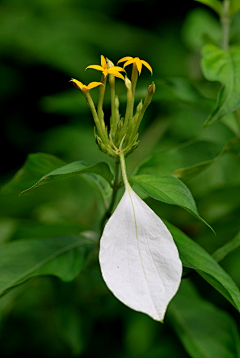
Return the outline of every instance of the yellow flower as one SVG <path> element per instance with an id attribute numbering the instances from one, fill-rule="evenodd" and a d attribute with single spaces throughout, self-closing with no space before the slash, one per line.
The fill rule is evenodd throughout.
<path id="1" fill-rule="evenodd" d="M 86 68 L 86 69 L 91 68 L 101 71 L 105 77 L 109 74 L 114 75 L 112 76 L 118 77 L 124 80 L 124 79 L 123 75 L 119 73 L 120 71 L 127 72 L 121 67 L 117 66 L 113 66 L 108 68 L 106 60 L 104 57 L 104 56 L 101 55 L 101 66 L 99 65 L 91 65 Z"/>
<path id="2" fill-rule="evenodd" d="M 139 75 L 141 74 L 142 66 L 143 65 L 147 67 L 151 73 L 152 74 L 153 72 L 151 67 L 146 61 L 142 60 L 141 60 L 137 57 L 134 58 L 129 56 L 126 56 L 118 61 L 118 63 L 122 62 L 126 62 L 125 63 L 123 67 L 126 67 L 128 65 L 133 64 L 135 63 L 137 67 L 139 74 Z"/>
<path id="3" fill-rule="evenodd" d="M 96 87 L 100 85 L 104 85 L 100 82 L 92 82 L 87 85 L 85 85 L 79 81 L 75 79 L 71 79 L 70 82 L 71 82 L 79 89 L 83 92 L 85 93 L 90 91 L 91 89 Z"/>

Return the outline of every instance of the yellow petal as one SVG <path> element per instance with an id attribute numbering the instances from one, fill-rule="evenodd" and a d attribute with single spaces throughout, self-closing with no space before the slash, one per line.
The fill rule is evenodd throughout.
<path id="1" fill-rule="evenodd" d="M 113 70 L 108 72 L 110 73 L 108 74 L 111 74 L 116 77 L 120 78 L 124 80 L 124 79 L 123 75 L 118 72 L 119 71 Z"/>
<path id="2" fill-rule="evenodd" d="M 91 68 L 101 71 L 105 70 L 104 69 L 102 66 L 96 65 L 91 65 L 87 67 L 86 68 L 86 69 Z"/>
<path id="3" fill-rule="evenodd" d="M 127 61 L 131 59 L 133 59 L 133 57 L 127 56 L 123 58 L 118 61 L 117 64 L 121 62 Z"/>
<path id="4" fill-rule="evenodd" d="M 105 77 L 108 75 L 109 71 L 109 69 L 104 69 L 102 72 Z"/>
<path id="5" fill-rule="evenodd" d="M 126 72 L 124 68 L 118 66 L 114 66 L 110 68 L 108 68 L 112 70 L 113 69 L 117 71 L 119 71 Z"/>
<path id="6" fill-rule="evenodd" d="M 96 87 L 100 85 L 104 85 L 103 84 L 102 82 L 92 82 L 90 83 L 89 83 L 87 87 L 89 90 Z"/>
<path id="7" fill-rule="evenodd" d="M 142 63 L 140 59 L 137 57 L 136 59 L 135 57 L 135 62 L 140 76 L 142 68 Z"/>
<path id="8" fill-rule="evenodd" d="M 133 58 L 129 59 L 124 65 L 124 67 L 129 66 L 127 65 L 131 64 L 135 62 L 135 59 Z"/>
<path id="9" fill-rule="evenodd" d="M 76 87 L 81 90 L 82 90 L 82 89 L 84 86 L 85 85 L 81 82 L 75 79 L 71 79 L 70 82 L 72 82 L 74 85 Z"/>
<path id="10" fill-rule="evenodd" d="M 141 59 L 142 64 L 146 66 L 149 70 L 151 73 L 152 75 L 153 71 L 151 67 L 146 61 L 142 60 Z"/>
<path id="11" fill-rule="evenodd" d="M 103 69 L 107 69 L 107 63 L 105 58 L 102 54 L 101 56 L 101 67 L 102 65 Z"/>

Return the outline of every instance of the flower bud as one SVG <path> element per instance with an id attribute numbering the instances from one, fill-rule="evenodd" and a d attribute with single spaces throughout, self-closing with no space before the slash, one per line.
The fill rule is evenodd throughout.
<path id="1" fill-rule="evenodd" d="M 107 67 L 107 68 L 114 67 L 114 65 L 112 61 L 107 58 L 106 57 Z"/>
<path id="2" fill-rule="evenodd" d="M 127 76 L 125 76 L 125 85 L 127 89 L 127 90 L 131 90 L 132 88 L 132 84 L 130 80 L 129 80 Z"/>
<path id="3" fill-rule="evenodd" d="M 156 87 L 154 83 L 154 81 L 148 88 L 148 92 L 151 96 L 152 95 L 155 93 Z"/>
<path id="4" fill-rule="evenodd" d="M 138 113 L 142 110 L 143 104 L 142 105 L 142 100 L 141 100 L 136 109 L 136 113 Z"/>

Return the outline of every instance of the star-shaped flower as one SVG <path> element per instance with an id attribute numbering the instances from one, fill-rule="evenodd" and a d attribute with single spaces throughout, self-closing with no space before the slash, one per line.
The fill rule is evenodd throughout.
<path id="1" fill-rule="evenodd" d="M 92 82 L 87 85 L 85 85 L 81 82 L 75 79 L 71 79 L 70 82 L 72 82 L 75 86 L 76 87 L 81 90 L 81 91 L 85 93 L 90 91 L 91 89 L 96 87 L 100 85 L 104 85 L 100 82 Z"/>
<path id="2" fill-rule="evenodd" d="M 125 67 L 128 65 L 135 63 L 137 67 L 140 76 L 141 73 L 142 67 L 142 65 L 143 65 L 148 68 L 152 75 L 153 72 L 151 67 L 146 61 L 142 60 L 139 59 L 139 57 L 135 57 L 135 58 L 128 56 L 126 56 L 118 61 L 118 63 L 123 62 L 125 62 L 126 63 L 122 66 Z"/>
<path id="3" fill-rule="evenodd" d="M 99 65 L 91 65 L 86 68 L 86 69 L 91 68 L 101 71 L 105 77 L 109 74 L 114 75 L 112 76 L 118 77 L 124 80 L 124 78 L 122 74 L 118 72 L 127 72 L 121 67 L 117 66 L 113 66 L 108 68 L 107 63 L 105 57 L 101 55 L 101 66 Z"/>

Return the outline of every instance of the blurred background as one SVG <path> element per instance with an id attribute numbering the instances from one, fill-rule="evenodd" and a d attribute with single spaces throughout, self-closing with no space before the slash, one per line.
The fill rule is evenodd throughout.
<path id="1" fill-rule="evenodd" d="M 207 32 L 218 42 L 221 36 L 221 30 L 216 15 L 204 6 L 192 0 L 174 2 L 114 0 L 0 0 L 0 58 L 1 152 L 0 181 L 3 186 L 23 164 L 29 153 L 42 152 L 53 154 L 67 162 L 82 160 L 91 163 L 101 160 L 111 162 L 96 146 L 93 131 L 93 121 L 84 97 L 68 80 L 75 78 L 86 84 L 100 80 L 102 74 L 91 69 L 85 70 L 88 65 L 100 64 L 100 55 L 106 56 L 115 63 L 124 56 L 136 56 L 148 62 L 153 67 L 153 77 L 145 67 L 139 79 L 136 95 L 138 101 L 146 96 L 148 86 L 153 80 L 157 87 L 153 102 L 147 111 L 140 130 L 141 143 L 138 150 L 128 159 L 129 172 L 150 153 L 168 149 L 195 138 L 215 140 L 221 145 L 233 136 L 233 130 L 220 122 L 206 129 L 202 127 L 216 97 L 220 84 L 205 82 L 200 67 L 200 50 L 203 43 L 203 33 Z M 124 306 L 111 295 L 102 280 L 95 256 L 90 267 L 71 283 L 63 283 L 51 277 L 33 280 L 13 290 L 0 300 L 0 356 L 4 358 L 21 356 L 28 357 L 104 357 L 189 358 L 167 318 L 163 326 L 144 315 L 133 311 Z M 103 209 L 91 187 L 81 179 L 71 178 L 66 181 L 53 183 L 21 198 L 16 192 L 0 197 L 0 243 L 21 239 L 52 237 L 98 228 Z M 239 229 L 239 202 L 236 198 L 236 189 L 239 193 L 239 166 L 231 159 L 222 163 L 222 167 L 215 167 L 220 174 L 214 180 L 211 171 L 190 185 L 203 217 L 216 227 L 218 242 L 212 237 L 210 231 L 181 209 L 148 200 L 149 204 L 163 217 L 177 225 L 212 252 Z M 229 304 L 204 282 L 196 280 L 204 295 L 234 315 Z M 214 191 L 212 207 L 208 208 L 203 195 L 208 187 L 212 188 L 230 181 L 231 188 L 220 195 Z M 125 90 L 123 82 L 119 78 L 116 82 L 123 114 L 125 102 Z M 239 255 L 225 266 L 233 276 L 239 261 Z M 239 21 L 234 22 L 232 37 L 239 41 Z M 109 111 L 109 97 L 107 92 L 105 100 L 106 118 Z M 96 88 L 91 93 L 96 102 L 98 93 Z M 226 198 L 233 198 L 229 205 L 224 205 Z M 234 280 L 240 284 L 239 278 L 235 274 Z M 130 77 L 130 65 L 127 70 Z"/>
<path id="2" fill-rule="evenodd" d="M 103 1 L 60 0 L 56 1 L 34 0 L 30 2 L 22 0 L 0 1 L 1 11 L 0 33 L 1 79 L 0 97 L 2 110 L 1 121 L 1 151 L 7 154 L 0 168 L 2 174 L 12 171 L 23 163 L 28 153 L 40 150 L 63 155 L 65 159 L 89 159 L 83 143 L 76 154 L 76 148 L 62 148 L 73 142 L 69 137 L 74 135 L 74 128 L 84 126 L 92 132 L 92 119 L 82 95 L 73 88 L 69 80 L 73 77 L 85 83 L 100 79 L 100 73 L 93 70 L 84 71 L 89 64 L 99 64 L 101 54 L 116 62 L 123 56 L 137 56 L 149 62 L 154 70 L 154 78 L 149 77 L 148 70 L 143 70 L 139 86 L 144 88 L 153 81 L 165 76 L 190 76 L 187 60 L 188 52 L 181 39 L 181 27 L 188 11 L 200 6 L 192 0 L 182 2 L 175 5 L 166 2 L 163 9 L 159 9 L 159 3 L 153 0 L 147 1 Z M 60 142 L 57 137 L 63 128 L 68 130 Z M 118 83 L 124 97 L 125 93 L 122 83 Z M 81 141 L 75 133 L 74 144 Z M 69 153 L 61 153 L 66 149 Z M 97 89 L 93 92 L 97 95 Z"/>

